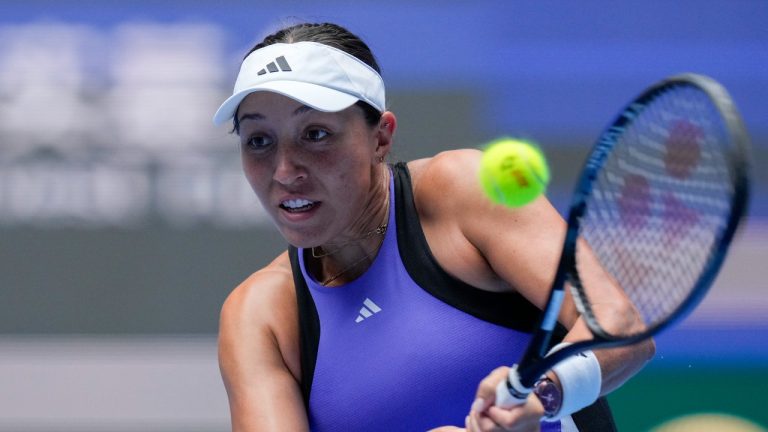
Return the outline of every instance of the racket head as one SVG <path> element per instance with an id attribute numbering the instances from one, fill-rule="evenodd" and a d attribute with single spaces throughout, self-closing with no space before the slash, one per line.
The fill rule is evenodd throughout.
<path id="1" fill-rule="evenodd" d="M 573 257 L 566 275 L 577 308 L 596 338 L 595 344 L 627 344 L 650 337 L 688 315 L 704 297 L 720 269 L 732 239 L 746 211 L 749 193 L 749 172 L 748 165 L 749 139 L 740 116 L 727 91 L 712 78 L 690 73 L 668 78 L 648 88 L 626 107 L 602 133 L 588 158 L 576 187 L 568 218 L 568 231 L 562 256 Z M 623 321 L 611 316 L 611 308 L 601 304 L 601 275 L 590 274 L 585 268 L 594 268 L 594 259 L 608 278 L 631 301 L 643 324 L 627 327 L 618 324 Z"/>

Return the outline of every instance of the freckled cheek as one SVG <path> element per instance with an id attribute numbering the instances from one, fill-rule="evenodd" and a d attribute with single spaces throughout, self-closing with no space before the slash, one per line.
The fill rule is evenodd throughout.
<path id="1" fill-rule="evenodd" d="M 253 191 L 255 192 L 260 201 L 265 202 L 264 200 L 268 198 L 268 187 L 270 180 L 268 171 L 257 164 L 249 163 L 244 160 L 243 165 L 243 170 L 246 178 Z"/>

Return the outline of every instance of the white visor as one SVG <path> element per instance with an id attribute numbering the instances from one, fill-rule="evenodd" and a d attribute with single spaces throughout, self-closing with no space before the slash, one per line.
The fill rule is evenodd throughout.
<path id="1" fill-rule="evenodd" d="M 267 46 L 251 53 L 242 63 L 234 88 L 233 94 L 220 107 L 213 118 L 214 124 L 220 125 L 233 117 L 239 105 L 246 96 L 257 91 L 269 91 L 278 93 L 296 100 L 316 110 L 327 112 L 336 112 L 347 108 L 358 101 L 364 101 L 383 113 L 385 109 L 385 90 L 382 78 L 374 69 L 353 56 L 330 46 L 313 42 L 299 42 L 290 44 L 279 43 Z"/>

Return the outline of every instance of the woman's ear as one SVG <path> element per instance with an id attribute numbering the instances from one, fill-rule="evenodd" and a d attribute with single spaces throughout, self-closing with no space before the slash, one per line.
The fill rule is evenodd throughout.
<path id="1" fill-rule="evenodd" d="M 378 128 L 376 133 L 377 141 L 376 156 L 379 161 L 383 161 L 385 157 L 390 151 L 395 131 L 397 127 L 397 120 L 395 114 L 389 111 L 385 111 L 382 115 L 379 121 Z"/>

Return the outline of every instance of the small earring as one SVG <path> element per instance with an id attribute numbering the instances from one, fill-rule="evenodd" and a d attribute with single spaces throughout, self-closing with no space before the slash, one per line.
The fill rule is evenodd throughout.
<path id="1" fill-rule="evenodd" d="M 380 156 L 379 155 L 378 160 L 379 163 L 383 163 L 384 161 L 384 156 Z"/>

